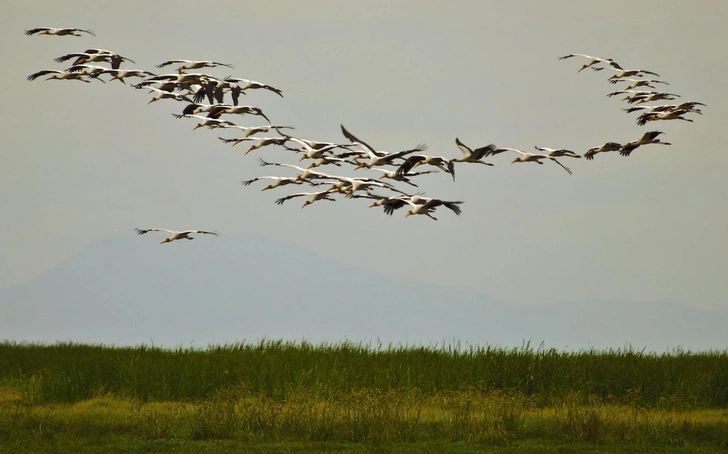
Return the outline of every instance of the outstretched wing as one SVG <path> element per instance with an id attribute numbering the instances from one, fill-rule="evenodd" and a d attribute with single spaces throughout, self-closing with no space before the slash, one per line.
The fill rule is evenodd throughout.
<path id="1" fill-rule="evenodd" d="M 135 228 L 134 230 L 138 233 L 136 234 L 142 235 L 148 232 L 153 231 L 161 231 L 166 232 L 171 234 L 176 232 L 170 231 L 172 230 L 154 228 L 150 229 L 143 229 Z"/>

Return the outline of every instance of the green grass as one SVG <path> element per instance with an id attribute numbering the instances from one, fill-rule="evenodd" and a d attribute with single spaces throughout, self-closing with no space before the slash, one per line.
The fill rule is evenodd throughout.
<path id="1" fill-rule="evenodd" d="M 44 345 L 0 343 L 0 452 L 477 452 L 487 448 L 491 452 L 724 452 L 728 450 L 728 357 L 726 352 L 674 352 L 659 354 L 628 350 L 565 352 L 529 348 L 376 347 L 344 343 L 338 345 L 274 342 L 222 346 L 203 349 L 171 349 L 68 344 Z"/>
<path id="2" fill-rule="evenodd" d="M 649 353 L 627 349 L 620 350 L 568 352 L 527 347 L 508 349 L 485 347 L 456 348 L 398 347 L 377 348 L 351 343 L 311 345 L 307 343 L 263 342 L 218 346 L 202 349 L 166 349 L 147 347 L 114 347 L 60 343 L 55 345 L 0 343 L 0 383 L 23 382 L 39 402 L 75 402 L 108 392 L 142 400 L 180 400 L 205 398 L 215 390 L 243 384 L 251 393 L 277 399 L 303 391 L 327 400 L 362 389 L 397 390 L 415 390 L 427 396 L 444 391 L 480 390 L 510 390 L 535 399 L 538 405 L 549 405 L 575 393 L 587 399 L 593 396 L 606 401 L 635 401 L 638 405 L 653 406 L 666 403 L 693 408 L 728 407 L 728 351 Z"/>

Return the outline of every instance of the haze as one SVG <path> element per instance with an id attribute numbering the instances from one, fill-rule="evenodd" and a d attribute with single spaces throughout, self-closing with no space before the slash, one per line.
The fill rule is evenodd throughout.
<path id="1" fill-rule="evenodd" d="M 219 230 L 220 237 L 199 240 L 225 242 L 227 237 L 250 234 L 273 240 L 286 240 L 335 261 L 406 279 L 476 292 L 510 303 L 536 305 L 592 301 L 614 304 L 670 301 L 695 308 L 725 310 L 728 283 L 723 276 L 728 264 L 724 121 L 728 116 L 725 87 L 728 4 L 718 1 L 614 1 L 606 2 L 460 2 L 455 5 L 429 1 L 304 2 L 282 1 L 260 3 L 217 1 L 201 8 L 199 2 L 9 2 L 3 9 L 0 56 L 5 63 L 0 211 L 0 285 L 8 287 L 32 281 L 97 240 L 134 236 L 133 227 Z M 459 164 L 456 184 L 445 174 L 428 175 L 417 181 L 427 196 L 466 201 L 458 218 L 445 209 L 435 222 L 423 216 L 385 215 L 359 199 L 317 203 L 301 211 L 298 199 L 277 207 L 272 201 L 294 191 L 284 188 L 260 193 L 260 183 L 245 188 L 238 182 L 262 175 L 290 175 L 259 167 L 255 158 L 294 163 L 291 153 L 269 147 L 244 156 L 245 148 L 221 144 L 217 136 L 235 137 L 232 131 L 199 129 L 193 132 L 194 120 L 174 119 L 184 104 L 165 100 L 146 106 L 151 95 L 118 83 L 24 80 L 29 74 L 45 68 L 65 69 L 52 58 L 91 47 L 110 49 L 137 61 L 122 66 L 169 73 L 154 66 L 168 59 L 216 60 L 236 67 L 204 70 L 215 76 L 232 75 L 268 83 L 283 90 L 284 97 L 253 89 L 240 102 L 261 107 L 274 123 L 295 126 L 294 136 L 341 142 L 340 124 L 378 149 L 399 150 L 427 142 L 429 154 L 459 157 L 455 137 L 475 148 L 489 143 L 531 151 L 537 145 L 583 152 L 607 141 L 627 142 L 657 128 L 673 146 L 644 146 L 627 158 L 611 153 L 598 155 L 594 161 L 568 160 L 572 177 L 554 165 L 510 164 L 509 156 L 493 157 L 494 167 Z M 666 121 L 640 127 L 620 109 L 627 104 L 604 95 L 620 87 L 605 82 L 611 72 L 577 71 L 582 59 L 559 61 L 557 57 L 574 52 L 613 58 L 624 66 L 656 71 L 680 100 L 707 103 L 694 122 Z M 23 30 L 40 26 L 90 28 L 97 37 L 23 36 Z M 149 235 L 136 238 L 152 248 L 186 247 L 181 241 L 161 246 Z M 251 126 L 263 123 L 251 116 L 235 123 Z M 171 260 L 168 267 L 185 267 Z"/>

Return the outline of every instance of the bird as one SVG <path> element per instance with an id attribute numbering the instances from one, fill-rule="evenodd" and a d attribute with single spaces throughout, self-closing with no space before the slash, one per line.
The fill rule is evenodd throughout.
<path id="1" fill-rule="evenodd" d="M 609 81 L 622 79 L 634 76 L 642 77 L 646 74 L 653 75 L 660 78 L 660 75 L 654 72 L 646 70 L 640 69 L 632 69 L 628 70 L 620 69 L 612 67 L 602 67 L 598 68 L 592 67 L 591 69 L 595 71 L 600 71 L 605 69 L 617 71 L 617 74 L 612 75 L 608 79 Z"/>
<path id="2" fill-rule="evenodd" d="M 406 155 L 419 151 L 423 151 L 427 148 L 424 143 L 413 149 L 390 153 L 375 150 L 370 146 L 364 142 L 358 139 L 346 130 L 342 123 L 341 127 L 343 135 L 362 150 L 362 152 L 354 152 L 341 154 L 340 157 L 344 158 L 356 155 L 355 159 L 365 157 L 369 157 L 369 162 L 360 163 L 353 169 L 366 168 L 371 168 L 375 166 L 386 165 L 391 165 L 395 159 L 402 158 Z"/>
<path id="3" fill-rule="evenodd" d="M 684 102 L 677 104 L 670 104 L 650 106 L 636 106 L 629 108 L 621 109 L 629 113 L 642 110 L 646 110 L 648 112 L 661 112 L 679 110 L 687 110 L 691 112 L 697 113 L 702 115 L 702 111 L 694 107 L 698 105 L 706 106 L 705 104 L 698 102 Z"/>
<path id="4" fill-rule="evenodd" d="M 378 178 L 383 179 L 388 178 L 396 181 L 400 181 L 405 183 L 414 187 L 419 187 L 408 178 L 432 173 L 436 173 L 438 171 L 426 171 L 416 172 L 398 173 L 398 169 L 392 170 L 382 168 L 374 167 L 370 169 L 381 172 L 383 174 Z"/>
<path id="5" fill-rule="evenodd" d="M 202 121 L 193 128 L 193 131 L 201 127 L 206 126 L 211 129 L 218 128 L 236 127 L 238 126 L 229 121 L 215 118 L 206 117 L 198 115 L 185 115 L 171 114 L 176 118 L 196 118 Z"/>
<path id="6" fill-rule="evenodd" d="M 358 163 L 347 159 L 334 156 L 325 155 L 310 164 L 307 168 L 309 169 L 314 168 L 325 165 L 334 165 L 340 167 L 342 163 L 346 163 L 356 166 Z"/>
<path id="7" fill-rule="evenodd" d="M 268 125 L 249 127 L 239 126 L 235 125 L 230 128 L 242 130 L 246 134 L 242 137 L 248 137 L 255 134 L 260 133 L 265 133 L 270 131 L 270 129 L 277 129 L 275 130 L 284 129 L 296 129 L 292 126 L 274 125 Z"/>
<path id="8" fill-rule="evenodd" d="M 596 64 L 600 63 L 605 62 L 618 69 L 623 69 L 611 58 L 605 58 L 595 57 L 583 54 L 570 54 L 565 56 L 559 57 L 559 61 L 577 56 L 580 56 L 589 59 L 589 62 L 583 65 L 577 72 L 578 73 L 585 69 L 589 68 Z"/>
<path id="9" fill-rule="evenodd" d="M 669 83 L 655 79 L 640 79 L 624 78 L 619 79 L 613 79 L 609 80 L 609 83 L 614 84 L 624 81 L 633 82 L 624 88 L 624 90 L 629 90 L 640 87 L 646 87 L 655 89 L 655 86 L 652 84 L 662 84 L 669 85 Z"/>
<path id="10" fill-rule="evenodd" d="M 393 187 L 391 184 L 378 181 L 375 179 L 359 177 L 360 178 L 354 178 L 317 173 L 317 178 L 333 179 L 338 180 L 338 183 L 333 183 L 329 189 L 338 191 L 339 192 L 344 192 L 350 195 L 360 190 L 368 190 L 373 186 L 388 189 L 405 195 L 405 193 Z"/>
<path id="11" fill-rule="evenodd" d="M 305 169 L 291 164 L 282 163 L 278 163 L 268 162 L 260 158 L 258 158 L 259 165 L 264 167 L 265 166 L 273 166 L 284 167 L 296 170 L 300 173 L 295 178 L 296 181 L 309 180 L 312 178 L 331 179 L 335 178 L 327 174 L 326 174 L 309 169 Z"/>
<path id="12" fill-rule="evenodd" d="M 230 82 L 234 83 L 238 85 L 242 91 L 249 89 L 263 89 L 268 90 L 277 94 L 281 97 L 283 97 L 281 90 L 266 84 L 250 80 L 238 78 L 233 78 L 229 76 L 224 78 L 224 80 Z"/>
<path id="13" fill-rule="evenodd" d="M 572 151 L 560 148 L 559 149 L 555 149 L 543 147 L 533 146 L 536 150 L 544 152 L 550 157 L 564 157 L 581 158 L 580 155 Z"/>
<path id="14" fill-rule="evenodd" d="M 660 100 L 674 100 L 681 95 L 666 93 L 654 92 L 652 93 L 648 93 L 637 95 L 629 96 L 622 99 L 628 101 L 628 103 L 637 105 L 649 102 Z"/>
<path id="15" fill-rule="evenodd" d="M 232 147 L 244 141 L 249 141 L 256 142 L 246 151 L 246 155 L 252 151 L 269 145 L 278 145 L 283 146 L 286 140 L 284 137 L 243 137 L 228 139 L 219 137 L 217 138 L 225 143 L 233 143 Z"/>
<path id="16" fill-rule="evenodd" d="M 178 63 L 183 64 L 176 69 L 181 74 L 183 70 L 198 69 L 208 67 L 224 66 L 233 69 L 235 68 L 229 64 L 211 61 L 178 60 L 169 60 L 155 66 L 158 68 L 162 68 L 169 65 Z"/>
<path id="17" fill-rule="evenodd" d="M 404 199 L 406 203 L 414 207 L 406 213 L 405 218 L 414 215 L 425 215 L 436 221 L 438 220 L 431 213 L 439 206 L 444 206 L 452 211 L 459 216 L 461 213 L 461 209 L 458 205 L 462 204 L 462 201 L 445 201 L 441 199 L 420 197 L 421 196 L 415 196 L 408 199 Z"/>
<path id="18" fill-rule="evenodd" d="M 96 36 L 93 31 L 84 29 L 72 28 L 63 28 L 41 27 L 25 30 L 25 35 L 29 36 L 34 34 L 43 35 L 68 36 L 75 36 L 79 37 L 83 35 L 76 33 L 79 32 L 86 33 L 91 35 Z"/>
<path id="19" fill-rule="evenodd" d="M 591 148 L 583 156 L 588 160 L 593 160 L 595 154 L 602 152 L 607 152 L 621 150 L 622 144 L 615 142 L 608 142 L 600 146 Z"/>
<path id="20" fill-rule="evenodd" d="M 28 76 L 26 80 L 32 81 L 44 75 L 53 74 L 45 80 L 78 80 L 83 82 L 90 83 L 90 80 L 85 79 L 87 73 L 79 72 L 71 72 L 49 69 L 45 69 L 47 70 L 42 70 Z"/>
<path id="21" fill-rule="evenodd" d="M 520 150 L 512 148 L 498 148 L 491 152 L 491 156 L 503 152 L 508 151 L 516 153 L 520 155 L 514 159 L 511 164 L 519 162 L 535 162 L 542 165 L 543 164 L 542 160 L 547 159 L 555 162 L 571 175 L 572 171 L 567 167 L 562 164 L 556 159 L 552 157 L 547 154 L 537 154 L 524 152 Z"/>
<path id="22" fill-rule="evenodd" d="M 173 99 L 177 101 L 181 101 L 192 102 L 189 97 L 179 93 L 165 91 L 160 89 L 150 87 L 150 90 L 157 92 L 158 94 L 157 96 L 152 98 L 148 103 L 149 104 L 156 101 L 163 99 Z"/>
<path id="23" fill-rule="evenodd" d="M 111 69 L 118 69 L 123 61 L 135 62 L 132 60 L 110 51 L 97 49 L 91 49 L 93 52 L 73 53 L 63 55 L 54 59 L 55 62 L 61 63 L 75 57 L 76 59 L 73 63 L 73 65 L 78 65 L 93 62 L 107 62 L 111 63 Z"/>
<path id="24" fill-rule="evenodd" d="M 644 126 L 648 122 L 652 121 L 667 120 L 681 120 L 689 122 L 693 122 L 693 119 L 683 118 L 683 115 L 693 112 L 691 110 L 683 109 L 679 109 L 675 110 L 660 112 L 647 112 L 640 115 L 637 119 L 637 125 Z"/>
<path id="25" fill-rule="evenodd" d="M 128 77 L 138 77 L 143 78 L 149 76 L 154 76 L 155 74 L 148 71 L 143 70 L 131 69 L 110 69 L 106 68 L 106 69 L 90 76 L 93 78 L 97 78 L 104 74 L 109 74 L 113 76 L 108 81 L 118 80 L 125 84 L 124 79 Z"/>
<path id="26" fill-rule="evenodd" d="M 386 214 L 391 216 L 394 212 L 396 210 L 408 205 L 406 200 L 412 198 L 414 195 L 419 196 L 423 193 L 418 193 L 413 195 L 382 196 L 368 192 L 365 194 L 353 194 L 346 196 L 350 198 L 367 198 L 375 200 L 368 208 L 382 206 L 385 213 Z"/>
<path id="27" fill-rule="evenodd" d="M 322 200 L 335 201 L 336 199 L 330 197 L 331 193 L 336 191 L 329 190 L 324 190 L 326 191 L 314 192 L 305 192 L 292 194 L 288 196 L 280 198 L 275 201 L 276 204 L 281 205 L 287 200 L 297 197 L 309 196 L 309 200 L 305 201 L 305 203 L 300 207 L 303 208 L 317 201 Z"/>
<path id="28" fill-rule="evenodd" d="M 447 158 L 441 156 L 419 155 L 409 155 L 395 172 L 401 176 L 409 173 L 412 169 L 421 165 L 430 165 L 440 169 L 447 173 L 453 174 L 454 162 L 453 162 Z M 454 180 L 454 174 L 453 176 L 453 182 Z"/>
<path id="29" fill-rule="evenodd" d="M 184 239 L 192 240 L 195 238 L 188 236 L 195 233 L 200 234 L 205 234 L 218 235 L 218 233 L 210 231 L 198 230 L 194 230 L 176 231 L 164 229 L 159 229 L 155 228 L 151 229 L 143 229 L 135 228 L 134 230 L 140 235 L 146 234 L 147 232 L 154 231 L 161 231 L 166 232 L 171 235 L 159 243 L 162 244 L 174 241 Z"/>
<path id="30" fill-rule="evenodd" d="M 491 144 L 478 148 L 474 150 L 463 143 L 456 137 L 455 141 L 456 145 L 461 151 L 463 154 L 463 158 L 454 158 L 447 164 L 454 182 L 455 178 L 455 174 L 454 163 L 458 162 L 469 163 L 475 163 L 490 166 L 494 166 L 494 164 L 481 161 L 481 159 L 497 148 L 495 144 Z"/>
<path id="31" fill-rule="evenodd" d="M 270 184 L 262 189 L 261 191 L 265 191 L 290 184 L 295 184 L 300 185 L 305 181 L 309 183 L 314 186 L 321 184 L 307 180 L 300 180 L 294 177 L 263 176 L 252 179 L 243 181 L 240 183 L 247 186 L 254 182 L 265 179 L 273 180 L 273 183 Z"/>
<path id="32" fill-rule="evenodd" d="M 252 106 L 241 106 L 219 105 L 218 107 L 213 109 L 209 112 L 208 116 L 215 118 L 217 118 L 224 114 L 231 114 L 246 115 L 246 114 L 262 116 L 270 125 L 270 120 L 263 112 L 260 108 Z"/>
<path id="33" fill-rule="evenodd" d="M 303 153 L 303 155 L 300 159 L 299 162 L 305 159 L 319 159 L 325 157 L 326 153 L 330 153 L 332 149 L 338 148 L 338 145 L 334 144 L 316 148 L 311 147 L 308 143 L 295 137 L 280 133 L 287 139 L 287 142 L 290 141 L 297 143 L 302 148 L 296 149 L 289 149 L 298 153 Z"/>
<path id="34" fill-rule="evenodd" d="M 665 132 L 659 131 L 650 131 L 645 133 L 642 137 L 634 141 L 632 141 L 622 145 L 621 149 L 619 151 L 620 155 L 625 156 L 629 156 L 631 152 L 637 148 L 642 145 L 650 144 L 654 144 L 671 145 L 671 143 L 662 141 L 657 137 Z"/>

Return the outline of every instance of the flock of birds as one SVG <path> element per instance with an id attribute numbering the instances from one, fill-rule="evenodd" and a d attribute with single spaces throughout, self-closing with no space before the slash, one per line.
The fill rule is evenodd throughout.
<path id="1" fill-rule="evenodd" d="M 194 128 L 225 129 L 240 131 L 241 136 L 233 138 L 218 137 L 222 142 L 234 146 L 244 142 L 251 144 L 245 154 L 272 145 L 281 147 L 300 157 L 299 162 L 307 161 L 307 166 L 258 160 L 261 166 L 292 170 L 293 176 L 261 176 L 242 182 L 245 187 L 259 181 L 271 182 L 261 190 L 270 190 L 289 185 L 304 186 L 320 189 L 293 193 L 274 200 L 279 205 L 298 197 L 306 199 L 301 208 L 323 200 L 336 201 L 338 196 L 352 199 L 361 198 L 372 200 L 370 207 L 382 207 L 385 214 L 390 215 L 404 207 L 409 207 L 405 215 L 423 215 L 437 221 L 433 213 L 441 206 L 460 216 L 462 201 L 427 197 L 421 192 L 409 193 L 397 187 L 398 182 L 418 189 L 415 178 L 442 171 L 455 180 L 455 163 L 464 163 L 494 166 L 483 159 L 510 152 L 514 158 L 511 163 L 533 162 L 539 164 L 554 162 L 571 175 L 571 170 L 556 158 L 582 158 L 577 152 L 561 148 L 535 147 L 537 153 L 490 144 L 473 149 L 455 137 L 455 144 L 462 153 L 461 157 L 434 156 L 422 153 L 428 148 L 424 143 L 402 151 L 379 151 L 354 135 L 341 124 L 341 132 L 348 143 L 306 139 L 289 134 L 294 126 L 274 125 L 260 107 L 239 104 L 240 97 L 248 90 L 266 90 L 283 98 L 283 91 L 270 85 L 246 79 L 229 77 L 219 78 L 206 73 L 189 71 L 219 67 L 234 68 L 230 64 L 212 61 L 170 60 L 158 64 L 157 69 L 179 64 L 174 73 L 158 74 L 142 69 L 121 69 L 122 64 L 134 61 L 109 50 L 93 48 L 60 56 L 55 59 L 59 64 L 73 59 L 71 66 L 63 70 L 46 69 L 27 76 L 30 81 L 46 75 L 46 80 L 75 80 L 87 83 L 117 81 L 126 84 L 125 79 L 139 79 L 132 87 L 155 94 L 147 103 L 165 99 L 186 103 L 179 113 L 172 113 L 176 119 L 191 118 L 199 121 Z M 624 100 L 632 106 L 624 109 L 628 113 L 638 112 L 637 124 L 643 126 L 652 122 L 670 120 L 694 121 L 687 114 L 703 114 L 697 106 L 706 106 L 699 102 L 685 102 L 674 104 L 645 105 L 650 102 L 664 100 L 672 101 L 680 95 L 656 91 L 655 86 L 669 83 L 646 76 L 660 77 L 656 72 L 640 69 L 625 69 L 612 59 L 579 54 L 569 54 L 558 59 L 562 60 L 578 57 L 588 59 L 577 72 L 587 69 L 615 71 L 607 80 L 612 84 L 627 83 L 621 90 L 612 92 L 606 96 L 626 95 Z M 597 153 L 616 151 L 627 157 L 640 146 L 651 144 L 671 145 L 657 138 L 665 132 L 653 130 L 630 142 L 609 142 L 586 151 L 582 157 L 591 161 Z M 25 31 L 26 35 L 80 36 L 84 33 L 95 36 L 90 29 L 40 27 Z M 139 235 L 161 230 L 169 235 L 160 244 L 183 239 L 193 240 L 192 234 L 218 234 L 212 231 L 194 230 L 136 229 Z M 378 172 L 378 178 L 345 176 L 318 171 L 323 166 L 340 168 L 363 169 Z M 231 115 L 260 117 L 268 123 L 260 126 L 241 126 L 228 119 Z M 634 90 L 645 86 L 653 91 Z M 278 134 L 263 136 L 273 130 Z M 109 63 L 108 67 L 93 63 Z M 107 81 L 101 78 L 105 75 L 111 76 Z M 227 96 L 232 103 L 224 102 Z"/>

